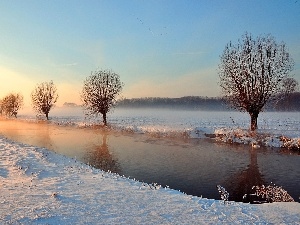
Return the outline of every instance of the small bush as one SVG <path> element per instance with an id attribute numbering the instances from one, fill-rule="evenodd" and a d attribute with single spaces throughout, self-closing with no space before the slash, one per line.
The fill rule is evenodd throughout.
<path id="1" fill-rule="evenodd" d="M 282 143 L 282 147 L 287 148 L 290 150 L 293 150 L 300 151 L 300 138 L 288 138 L 284 136 L 282 136 L 281 135 L 280 140 Z"/>
<path id="2" fill-rule="evenodd" d="M 225 205 L 226 201 L 228 201 L 229 197 L 229 193 L 225 190 L 225 188 L 220 185 L 217 185 L 217 188 L 221 198 L 224 202 Z"/>
<path id="3" fill-rule="evenodd" d="M 285 190 L 281 187 L 279 187 L 274 184 L 273 185 L 263 186 L 265 185 L 258 186 L 254 186 L 253 188 L 255 191 L 255 195 L 261 197 L 261 198 L 266 200 L 266 202 L 294 202 L 294 199 L 288 194 L 286 190 Z"/>

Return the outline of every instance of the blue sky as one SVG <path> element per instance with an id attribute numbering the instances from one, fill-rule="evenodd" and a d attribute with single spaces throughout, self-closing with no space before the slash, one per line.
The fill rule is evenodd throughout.
<path id="1" fill-rule="evenodd" d="M 53 80 L 57 86 L 60 96 L 58 104 L 66 102 L 73 102 L 80 103 L 79 97 L 83 81 L 93 71 L 97 69 L 110 69 L 119 74 L 124 84 L 123 97 L 129 98 L 136 97 L 179 97 L 188 95 L 211 96 L 220 96 L 220 89 L 218 83 L 218 66 L 222 52 L 229 41 L 236 42 L 246 31 L 256 36 L 262 34 L 272 34 L 278 42 L 284 41 L 288 47 L 295 64 L 293 75 L 300 84 L 300 1 L 292 0 L 238 0 L 185 1 L 167 0 L 125 0 L 115 1 L 111 0 L 83 1 L 30 1 L 0 1 L 0 97 L 10 92 L 19 92 L 24 95 L 25 103 L 30 105 L 30 94 L 37 83 Z"/>

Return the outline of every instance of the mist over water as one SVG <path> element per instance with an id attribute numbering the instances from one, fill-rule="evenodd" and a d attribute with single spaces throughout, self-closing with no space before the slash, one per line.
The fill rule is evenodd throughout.
<path id="1" fill-rule="evenodd" d="M 51 117 L 78 117 L 82 118 L 84 117 L 84 113 L 82 108 L 78 106 L 79 107 L 68 107 L 64 106 L 60 107 L 56 106 L 50 110 L 49 116 L 51 120 Z M 31 118 L 36 117 L 36 113 L 37 114 L 31 107 L 26 107 L 22 109 L 21 109 L 18 115 L 18 117 L 24 118 Z"/>
<path id="2" fill-rule="evenodd" d="M 148 134 L 161 137 L 202 138 L 207 134 L 210 135 L 223 129 L 236 129 L 249 130 L 250 124 L 250 117 L 247 113 L 243 113 L 235 111 L 215 111 L 162 109 L 160 108 L 127 108 L 117 107 L 109 112 L 107 116 L 109 128 L 118 131 L 125 131 L 133 133 L 137 133 Z M 258 119 L 258 132 L 266 134 L 276 138 L 283 135 L 292 138 L 300 138 L 300 114 L 297 112 L 260 112 Z M 87 127 L 97 125 L 103 125 L 103 120 L 101 114 L 97 117 L 87 117 L 81 107 L 55 107 L 49 113 L 50 122 L 55 124 L 79 127 Z M 29 121 L 36 121 L 37 118 L 35 113 L 27 109 L 20 112 L 18 118 Z M 45 120 L 45 116 L 41 115 L 38 119 Z M 271 146 L 279 147 L 279 143 Z"/>

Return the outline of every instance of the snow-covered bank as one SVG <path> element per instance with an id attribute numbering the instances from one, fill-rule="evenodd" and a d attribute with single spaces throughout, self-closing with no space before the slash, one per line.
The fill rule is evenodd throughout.
<path id="1" fill-rule="evenodd" d="M 13 142 L 1 137 L 0 138 L 0 220 L 2 224 L 127 224 L 245 224 L 263 224 L 267 223 L 284 224 L 300 224 L 300 203 L 278 203 L 254 205 L 233 202 L 224 205 L 223 201 L 207 199 L 186 195 L 174 190 L 162 188 L 154 188 L 142 183 L 113 174 L 104 172 L 90 167 L 74 160 L 43 149 Z"/>
<path id="2" fill-rule="evenodd" d="M 260 148 L 258 147 L 263 146 L 281 148 L 286 148 L 290 150 L 299 151 L 300 154 L 300 137 L 291 138 L 282 134 L 280 135 L 272 133 L 269 133 L 263 130 L 252 131 L 244 129 L 236 128 L 237 129 L 229 128 L 222 128 L 214 130 L 214 135 L 216 136 L 216 140 L 228 143 L 236 143 L 250 145 L 255 148 Z"/>

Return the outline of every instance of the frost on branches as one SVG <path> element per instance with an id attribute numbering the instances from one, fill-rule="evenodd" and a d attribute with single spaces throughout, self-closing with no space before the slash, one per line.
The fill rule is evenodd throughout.
<path id="1" fill-rule="evenodd" d="M 288 194 L 286 190 L 285 190 L 281 187 L 279 187 L 274 184 L 273 185 L 263 186 L 265 185 L 258 186 L 254 186 L 253 188 L 255 191 L 255 195 L 262 198 L 263 199 L 267 202 L 294 202 L 294 199 Z"/>
<path id="2" fill-rule="evenodd" d="M 226 190 L 225 188 L 220 185 L 217 185 L 217 188 L 221 198 L 224 202 L 224 205 L 226 201 L 227 202 L 229 198 L 229 194 Z"/>
<path id="3" fill-rule="evenodd" d="M 295 202 L 293 198 L 288 194 L 288 192 L 281 187 L 277 186 L 275 184 L 271 185 L 267 185 L 269 186 L 262 185 L 258 185 L 251 187 L 254 191 L 254 193 L 250 194 L 245 194 L 243 197 L 243 202 L 248 202 L 256 204 L 264 203 L 281 202 Z M 216 185 L 221 198 L 224 202 L 224 204 L 228 201 L 229 197 L 229 193 L 227 192 L 225 188 L 220 185 Z"/>
<path id="4" fill-rule="evenodd" d="M 120 80 L 120 76 L 112 71 L 110 70 L 96 70 L 85 80 L 81 94 L 81 98 L 83 103 L 83 107 L 87 116 L 93 116 L 91 115 L 97 116 L 102 113 L 103 121 L 104 125 L 107 126 L 107 113 L 115 106 L 117 98 L 120 94 L 122 90 L 124 84 Z"/>
<path id="5" fill-rule="evenodd" d="M 226 101 L 231 107 L 240 111 L 249 113 L 251 120 L 251 130 L 257 130 L 257 118 L 259 114 L 263 109 L 267 102 L 277 99 L 285 93 L 292 93 L 294 85 L 289 85 L 288 75 L 293 69 L 294 63 L 290 56 L 284 43 L 277 43 L 272 35 L 260 36 L 254 38 L 249 34 L 247 32 L 237 44 L 230 43 L 226 45 L 225 49 L 221 57 L 221 61 L 219 68 L 220 85 L 222 89 L 223 96 Z"/>

